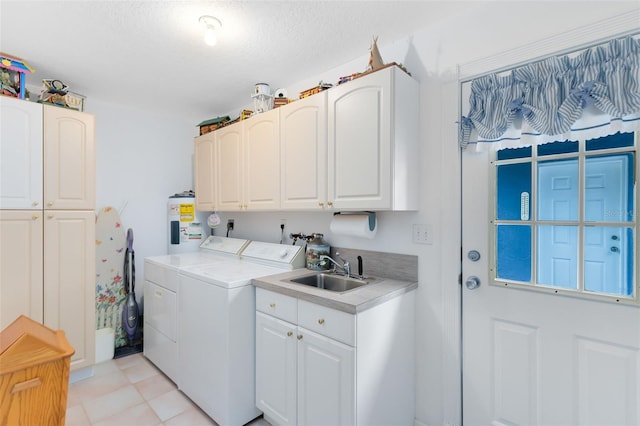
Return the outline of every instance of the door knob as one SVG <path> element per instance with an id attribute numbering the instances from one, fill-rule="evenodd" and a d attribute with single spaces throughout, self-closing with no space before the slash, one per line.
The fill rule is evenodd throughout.
<path id="1" fill-rule="evenodd" d="M 620 251 L 618 247 L 614 246 L 612 246 L 611 248 L 610 246 L 610 251 L 614 253 L 618 253 Z"/>
<path id="2" fill-rule="evenodd" d="M 480 285 L 480 280 L 478 277 L 474 276 L 469 276 L 471 277 L 468 277 L 465 283 L 466 287 L 470 290 L 472 290 L 477 289 Z"/>

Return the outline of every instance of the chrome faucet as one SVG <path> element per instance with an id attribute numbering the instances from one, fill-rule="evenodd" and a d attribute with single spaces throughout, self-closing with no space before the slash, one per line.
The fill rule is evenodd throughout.
<path id="1" fill-rule="evenodd" d="M 327 260 L 333 263 L 334 265 L 334 271 L 336 271 L 336 268 L 340 268 L 343 272 L 344 276 L 349 277 L 350 277 L 351 273 L 350 269 L 350 265 L 348 261 L 341 257 L 339 252 L 336 252 L 336 257 L 341 260 L 343 264 L 341 265 L 339 264 L 333 259 L 329 256 L 325 255 L 321 255 L 320 258 L 321 261 L 325 261 Z"/>

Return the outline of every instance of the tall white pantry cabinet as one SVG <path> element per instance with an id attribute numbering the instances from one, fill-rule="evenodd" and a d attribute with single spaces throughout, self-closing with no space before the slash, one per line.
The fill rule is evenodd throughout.
<path id="1" fill-rule="evenodd" d="M 4 328 L 19 316 L 23 314 L 53 329 L 63 330 L 75 352 L 71 359 L 71 370 L 94 365 L 95 354 L 95 117 L 83 112 L 6 97 L 0 97 L 0 330 Z"/>

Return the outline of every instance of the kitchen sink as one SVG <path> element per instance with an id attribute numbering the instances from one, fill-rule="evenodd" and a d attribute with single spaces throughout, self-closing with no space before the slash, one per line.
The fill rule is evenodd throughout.
<path id="1" fill-rule="evenodd" d="M 372 280 L 371 278 L 365 279 L 361 279 L 328 273 L 323 273 L 319 272 L 289 280 L 289 282 L 306 285 L 336 292 L 342 292 L 349 291 L 367 284 Z"/>

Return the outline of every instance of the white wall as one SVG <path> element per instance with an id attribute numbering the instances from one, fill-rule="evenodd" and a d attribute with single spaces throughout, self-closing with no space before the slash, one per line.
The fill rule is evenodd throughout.
<path id="1" fill-rule="evenodd" d="M 177 192 L 193 189 L 193 137 L 197 132 L 194 122 L 188 122 L 168 116 L 158 116 L 132 107 L 115 105 L 88 98 L 85 111 L 96 115 L 96 212 L 109 205 L 120 211 L 123 230 L 131 228 L 133 232 L 136 269 L 136 295 L 138 300 L 142 301 L 144 268 L 143 260 L 146 256 L 165 254 L 167 250 L 167 197 Z"/>
<path id="2" fill-rule="evenodd" d="M 459 170 L 456 123 L 458 116 L 456 65 L 490 56 L 637 8 L 637 2 L 492 2 L 480 9 L 466 9 L 456 18 L 391 44 L 384 40 L 378 40 L 383 61 L 402 62 L 421 84 L 421 173 L 420 210 L 416 212 L 378 213 L 379 232 L 373 241 L 332 235 L 329 230 L 330 213 L 244 213 L 222 214 L 223 225 L 214 232 L 224 235 L 226 219 L 232 218 L 236 221 L 233 236 L 275 242 L 280 242 L 280 219 L 287 219 L 285 232 L 322 232 L 331 245 L 417 255 L 419 259 L 419 282 L 416 334 L 418 355 L 416 420 L 421 424 L 460 424 L 460 410 L 457 395 L 459 384 L 457 375 L 459 338 L 457 326 L 459 319 L 458 274 L 460 270 Z M 127 203 L 122 215 L 123 226 L 134 228 L 137 272 L 141 273 L 143 256 L 166 253 L 166 201 L 170 194 L 192 188 L 192 141 L 196 119 L 190 122 L 147 114 L 143 111 L 107 104 L 91 99 L 87 102 L 87 111 L 96 114 L 98 147 L 97 207 L 109 205 L 119 208 Z M 334 82 L 341 76 L 364 70 L 369 56 L 364 55 L 342 66 L 322 73 L 287 87 L 290 96 L 315 85 L 320 80 Z M 411 225 L 415 223 L 432 224 L 435 242 L 431 245 L 412 244 Z M 245 105 L 229 108 L 234 117 Z"/>

